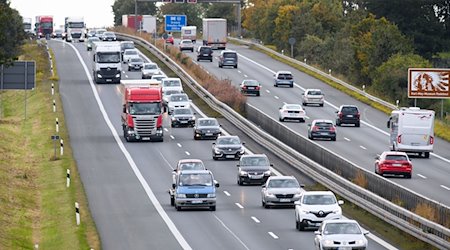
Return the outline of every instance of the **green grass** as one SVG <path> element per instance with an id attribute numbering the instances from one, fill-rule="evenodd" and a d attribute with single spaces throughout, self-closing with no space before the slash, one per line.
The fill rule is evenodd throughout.
<path id="1" fill-rule="evenodd" d="M 35 60 L 37 76 L 35 89 L 27 92 L 27 107 L 25 120 L 24 91 L 4 91 L 1 95 L 2 118 L 0 117 L 0 168 L 0 223 L 0 249 L 33 249 L 34 245 L 38 243 L 40 249 L 100 249 L 100 241 L 88 210 L 86 198 L 78 175 L 75 162 L 72 156 L 59 95 L 51 96 L 51 82 L 55 83 L 55 89 L 57 90 L 57 83 L 48 79 L 58 80 L 57 76 L 50 76 L 48 57 L 44 47 L 29 42 L 24 45 L 21 60 Z M 54 159 L 53 146 L 50 136 L 55 134 L 55 120 L 58 116 L 60 127 L 60 135 L 64 140 L 64 156 Z M 75 201 L 80 203 L 82 222 L 80 226 L 76 226 L 74 205 Z M 72 183 L 70 188 L 66 188 L 66 169 L 71 169 Z M 57 113 L 52 113 L 52 103 L 54 97 L 57 105 Z M 59 140 L 56 147 L 59 155 Z"/>

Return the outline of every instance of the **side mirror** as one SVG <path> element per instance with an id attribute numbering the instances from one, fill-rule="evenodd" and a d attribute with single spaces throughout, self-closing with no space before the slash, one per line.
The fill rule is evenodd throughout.
<path id="1" fill-rule="evenodd" d="M 244 142 L 243 140 L 242 145 L 245 145 L 245 141 Z"/>
<path id="2" fill-rule="evenodd" d="M 172 185 L 172 188 L 176 188 L 176 184 L 174 182 Z"/>
<path id="3" fill-rule="evenodd" d="M 335 111 L 335 113 L 338 113 L 340 111 Z"/>
<path id="4" fill-rule="evenodd" d="M 197 115 L 197 113 L 195 112 L 192 114 Z"/>
<path id="5" fill-rule="evenodd" d="M 217 189 L 220 185 L 218 181 L 214 180 L 213 182 L 214 182 L 215 187 L 217 187 Z"/>
<path id="6" fill-rule="evenodd" d="M 266 188 L 266 185 L 264 184 L 260 187 L 265 188 Z"/>
<path id="7" fill-rule="evenodd" d="M 274 166 L 273 163 L 270 163 L 270 166 L 273 167 Z"/>
<path id="8" fill-rule="evenodd" d="M 311 127 L 311 124 L 306 125 L 309 127 Z"/>
<path id="9" fill-rule="evenodd" d="M 387 121 L 387 128 L 390 128 L 390 121 Z"/>
<path id="10" fill-rule="evenodd" d="M 303 188 L 305 187 L 305 184 L 300 184 L 300 187 Z"/>
<path id="11" fill-rule="evenodd" d="M 314 234 L 316 235 L 320 235 L 320 231 L 315 231 Z"/>
<path id="12" fill-rule="evenodd" d="M 222 127 L 221 123 L 220 125 L 219 123 L 219 127 Z"/>
<path id="13" fill-rule="evenodd" d="M 212 145 L 215 145 L 217 143 L 213 142 Z"/>
<path id="14" fill-rule="evenodd" d="M 236 164 L 237 167 L 240 167 L 240 164 Z"/>
<path id="15" fill-rule="evenodd" d="M 370 234 L 370 232 L 368 231 L 364 231 L 363 234 L 366 235 Z"/>
<path id="16" fill-rule="evenodd" d="M 338 200 L 338 204 L 341 205 L 345 204 L 344 203 L 344 201 L 342 200 Z"/>
<path id="17" fill-rule="evenodd" d="M 282 108 L 283 107 L 279 107 L 280 111 Z"/>
<path id="18" fill-rule="evenodd" d="M 380 158 L 381 157 L 378 156 L 374 157 L 374 159 L 379 160 Z"/>

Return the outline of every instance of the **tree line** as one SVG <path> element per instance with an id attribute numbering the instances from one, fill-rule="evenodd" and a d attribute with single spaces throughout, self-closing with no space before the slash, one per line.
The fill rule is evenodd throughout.
<path id="1" fill-rule="evenodd" d="M 0 0 L 0 65 L 10 63 L 17 58 L 20 53 L 21 46 L 26 36 L 23 27 L 23 20 L 18 11 L 11 8 L 8 0 Z"/>

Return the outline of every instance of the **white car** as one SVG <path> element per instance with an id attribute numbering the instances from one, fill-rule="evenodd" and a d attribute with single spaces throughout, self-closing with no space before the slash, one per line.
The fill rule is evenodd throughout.
<path id="1" fill-rule="evenodd" d="M 160 69 L 156 63 L 144 63 L 141 70 L 142 74 L 142 79 L 151 79 L 152 76 L 160 73 Z"/>
<path id="2" fill-rule="evenodd" d="M 180 51 L 186 50 L 190 50 L 192 53 L 194 50 L 194 45 L 192 41 L 190 40 L 181 40 L 179 44 Z"/>
<path id="3" fill-rule="evenodd" d="M 297 120 L 300 122 L 305 122 L 306 118 L 306 113 L 301 104 L 284 104 L 283 106 L 279 108 L 279 121 L 292 120 Z"/>
<path id="4" fill-rule="evenodd" d="M 162 90 L 164 94 L 165 91 L 172 90 L 179 90 L 183 93 L 183 89 L 182 84 L 180 78 L 165 78 L 161 80 Z"/>
<path id="5" fill-rule="evenodd" d="M 163 101 L 163 106 L 166 107 L 167 107 L 168 104 L 170 100 L 170 96 L 174 94 L 182 94 L 183 92 L 178 89 L 174 89 L 172 90 L 167 90 L 163 93 L 162 97 Z"/>
<path id="6" fill-rule="evenodd" d="M 315 233 L 315 240 L 314 238 L 315 249 L 319 250 L 332 249 L 366 249 L 368 246 L 368 241 L 365 236 L 370 233 L 363 230 L 357 221 L 353 220 L 343 219 L 338 220 L 328 220 L 323 222 L 319 228 Z"/>
<path id="7" fill-rule="evenodd" d="M 189 108 L 190 106 L 190 101 L 187 95 L 187 94 L 182 93 L 184 94 L 175 94 L 171 95 L 169 101 L 167 105 L 168 107 L 168 113 L 169 115 L 173 112 L 175 108 Z"/>
<path id="8" fill-rule="evenodd" d="M 306 191 L 305 193 L 304 191 L 300 200 L 295 202 L 295 211 L 296 227 L 299 231 L 303 231 L 307 227 L 319 227 L 322 222 L 326 220 L 333 219 L 342 219 L 342 210 L 340 206 L 344 203 L 342 200 L 337 200 L 333 192 L 329 191 Z"/>
<path id="9" fill-rule="evenodd" d="M 127 63 L 129 60 L 129 59 L 134 58 L 139 58 L 139 54 L 137 49 L 125 49 L 123 55 L 123 63 Z"/>
<path id="10" fill-rule="evenodd" d="M 303 106 L 304 106 L 311 104 L 317 104 L 322 107 L 323 107 L 324 103 L 324 95 L 320 89 L 306 89 L 304 93 L 302 93 L 302 102 Z"/>

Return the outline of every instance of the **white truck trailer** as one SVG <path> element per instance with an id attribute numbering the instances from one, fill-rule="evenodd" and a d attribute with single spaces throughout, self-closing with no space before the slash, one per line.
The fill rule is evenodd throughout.
<path id="1" fill-rule="evenodd" d="M 203 45 L 211 46 L 216 49 L 226 49 L 227 37 L 227 21 L 226 19 L 216 18 L 204 18 L 203 21 Z"/>
<path id="2" fill-rule="evenodd" d="M 93 64 L 92 68 L 94 80 L 97 83 L 120 83 L 121 77 L 122 66 L 121 59 L 121 47 L 120 42 L 95 42 L 93 50 Z"/>
<path id="3" fill-rule="evenodd" d="M 390 130 L 390 134 L 389 141 L 391 150 L 418 154 L 426 158 L 429 158 L 430 152 L 433 152 L 434 138 L 434 126 L 435 112 L 431 110 L 425 110 L 415 107 L 410 107 L 392 111 L 391 115 L 387 123 L 387 126 Z"/>

